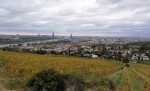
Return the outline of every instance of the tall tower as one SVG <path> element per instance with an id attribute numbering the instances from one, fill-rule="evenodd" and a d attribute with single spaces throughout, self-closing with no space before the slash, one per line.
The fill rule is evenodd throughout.
<path id="1" fill-rule="evenodd" d="M 38 37 L 40 37 L 40 33 L 38 33 Z"/>
<path id="2" fill-rule="evenodd" d="M 20 37 L 18 33 L 16 36 L 16 39 L 19 39 Z"/>
<path id="3" fill-rule="evenodd" d="M 70 36 L 71 40 L 73 36 L 72 37 L 72 33 Z"/>
<path id="4" fill-rule="evenodd" d="M 55 36 L 53 31 L 52 35 L 53 39 Z"/>

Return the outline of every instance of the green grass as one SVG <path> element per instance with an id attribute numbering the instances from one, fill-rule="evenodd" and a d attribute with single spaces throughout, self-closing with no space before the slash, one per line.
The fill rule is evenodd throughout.
<path id="1" fill-rule="evenodd" d="M 112 79 L 116 86 L 116 89 L 119 89 L 124 91 L 125 90 L 131 89 L 131 91 L 144 91 L 144 89 L 140 80 L 130 69 L 131 68 L 124 68 L 124 70 L 123 70 L 118 74 L 115 75 Z M 131 82 L 129 83 L 127 79 L 131 80 L 129 81 Z M 130 78 L 127 78 L 127 74 L 129 77 Z M 129 89 L 129 85 L 130 83 L 130 88 Z M 125 72 L 126 70 L 126 74 Z"/>
<path id="2" fill-rule="evenodd" d="M 12 81 L 11 81 L 6 84 L 6 88 L 12 90 L 19 89 L 21 87 L 20 83 Z"/>
<path id="3" fill-rule="evenodd" d="M 121 87 L 123 83 L 124 74 L 123 76 L 123 73 L 119 73 L 121 74 L 116 75 L 116 77 L 112 79 L 114 83 L 118 86 L 120 85 Z"/>
<path id="4" fill-rule="evenodd" d="M 128 85 L 127 82 L 127 78 L 125 74 L 124 70 L 122 70 L 121 73 L 120 73 L 113 78 L 112 79 L 116 86 L 116 89 L 125 90 L 126 89 Z"/>
<path id="5" fill-rule="evenodd" d="M 131 85 L 132 91 L 144 91 L 144 89 L 141 83 L 141 82 L 137 76 L 129 69 L 128 68 L 128 72 L 131 80 Z"/>

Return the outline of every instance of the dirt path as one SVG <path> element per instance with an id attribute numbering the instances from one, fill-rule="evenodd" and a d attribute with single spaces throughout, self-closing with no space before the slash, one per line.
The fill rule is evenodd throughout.
<path id="1" fill-rule="evenodd" d="M 0 79 L 0 91 L 15 91 L 13 90 L 9 90 L 5 88 L 3 84 L 4 82 L 4 80 L 2 79 Z"/>
<path id="2" fill-rule="evenodd" d="M 0 91 L 10 91 L 12 90 L 5 89 L 1 83 L 0 85 Z"/>
<path id="3" fill-rule="evenodd" d="M 106 76 L 106 77 L 111 79 L 115 77 L 116 77 L 116 76 L 121 74 L 123 70 L 119 70 L 115 72 Z"/>
<path id="4" fill-rule="evenodd" d="M 6 89 L 4 85 L 5 81 L 2 77 L 1 75 L 3 72 L 1 68 L 0 69 L 0 91 L 12 91 L 7 89 Z"/>

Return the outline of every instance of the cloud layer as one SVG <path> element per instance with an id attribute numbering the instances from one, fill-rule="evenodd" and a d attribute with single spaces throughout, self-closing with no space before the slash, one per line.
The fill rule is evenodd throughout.
<path id="1" fill-rule="evenodd" d="M 129 36 L 148 37 L 150 34 L 150 0 L 96 0 L 0 0 L 0 33 L 3 34 L 17 34 L 15 33 L 24 34 L 35 34 L 39 33 L 44 34 L 50 34 L 53 32 L 63 35 L 70 35 L 71 32 L 73 35 L 104 36 Z"/>

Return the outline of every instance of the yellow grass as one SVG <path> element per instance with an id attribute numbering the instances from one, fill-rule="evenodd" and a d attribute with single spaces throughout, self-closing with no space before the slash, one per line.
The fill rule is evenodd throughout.
<path id="1" fill-rule="evenodd" d="M 113 61 L 108 61 L 97 59 L 91 59 L 75 57 L 56 56 L 52 55 L 42 55 L 26 53 L 8 52 L 0 51 L 0 60 L 4 61 L 6 63 L 2 68 L 1 66 L 1 70 L 3 70 L 3 74 L 1 75 L 6 75 L 11 77 L 20 82 L 25 83 L 36 73 L 42 70 L 53 69 L 61 73 L 67 74 L 71 74 L 82 77 L 86 79 L 90 76 L 90 77 L 94 78 L 98 78 L 115 71 L 119 69 L 122 65 L 121 63 Z"/>
<path id="2" fill-rule="evenodd" d="M 142 81 L 144 81 L 147 86 L 150 87 L 150 65 L 142 64 L 133 64 L 132 66 L 132 70 L 135 74 L 136 72 L 137 77 L 138 75 Z"/>

